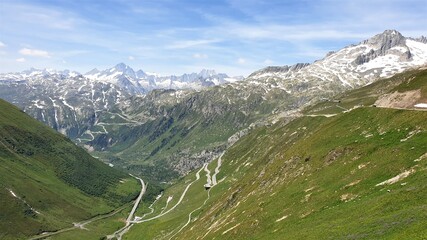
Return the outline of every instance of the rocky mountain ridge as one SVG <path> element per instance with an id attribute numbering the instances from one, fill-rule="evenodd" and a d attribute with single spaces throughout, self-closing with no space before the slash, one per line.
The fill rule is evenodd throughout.
<path id="1" fill-rule="evenodd" d="M 170 75 L 172 76 L 162 76 L 157 74 L 144 72 L 143 70 L 138 70 L 136 71 L 123 63 L 120 63 L 113 67 L 102 71 L 94 69 L 83 75 L 88 79 L 106 82 L 114 83 L 122 88 L 127 89 L 133 94 L 144 94 L 155 89 L 193 89 L 197 90 L 204 87 L 239 81 L 244 78 L 240 76 L 236 77 L 230 77 L 226 74 L 222 73 L 218 73 L 214 70 L 209 70 L 203 69 L 201 72 L 197 73 L 184 74 L 180 76 Z"/>
<path id="2" fill-rule="evenodd" d="M 0 97 L 18 106 L 32 116 L 73 139 L 81 138 L 90 140 L 93 135 L 87 131 L 103 119 L 102 115 L 110 111 L 118 104 L 132 96 L 141 96 L 155 89 L 183 89 L 183 91 L 197 89 L 241 80 L 241 77 L 231 78 L 222 73 L 217 73 L 213 70 L 203 70 L 199 73 L 185 74 L 181 76 L 161 76 L 146 73 L 141 70 L 135 71 L 127 65 L 121 63 L 109 69 L 101 71 L 95 69 L 85 74 L 67 70 L 61 71 L 50 69 L 31 69 L 18 73 L 0 74 Z M 127 118 L 122 116 L 120 118 Z"/>
<path id="3" fill-rule="evenodd" d="M 311 90 L 317 89 L 321 91 L 330 91 L 336 87 L 343 88 L 352 88 L 369 84 L 381 77 L 388 77 L 408 69 L 421 66 L 427 64 L 427 45 L 425 41 L 425 37 L 416 38 L 406 38 L 402 34 L 395 30 L 387 30 L 382 33 L 374 36 L 355 45 L 351 45 L 335 52 L 328 53 L 326 57 L 311 64 L 297 64 L 292 66 L 274 67 L 267 67 L 251 74 L 245 82 L 248 84 L 258 85 L 269 80 L 275 88 L 282 88 L 288 91 L 296 90 L 291 83 L 304 83 L 306 89 Z"/>

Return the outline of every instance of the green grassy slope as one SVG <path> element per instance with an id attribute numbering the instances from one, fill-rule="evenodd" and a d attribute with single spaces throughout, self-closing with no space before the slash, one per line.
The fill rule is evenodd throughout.
<path id="1" fill-rule="evenodd" d="M 106 213 L 131 200 L 136 196 L 139 189 L 137 181 L 125 174 L 109 167 L 92 157 L 63 136 L 33 119 L 12 105 L 0 99 L 0 238 L 5 239 L 25 238 L 46 231 L 51 231 L 70 226 L 75 222 L 100 214 Z"/>
<path id="2" fill-rule="evenodd" d="M 402 110 L 362 107 L 352 111 L 331 117 L 302 117 L 287 124 L 279 122 L 272 126 L 258 128 L 243 138 L 226 152 L 218 179 L 224 180 L 209 191 L 209 198 L 205 204 L 208 194 L 202 187 L 206 180 L 203 170 L 200 174 L 202 178 L 192 184 L 180 205 L 168 214 L 148 222 L 137 224 L 125 235 L 125 239 L 332 239 L 427 239 L 427 210 L 427 187 L 427 111 Z M 188 183 L 195 180 L 195 171 L 165 191 L 162 197 L 153 205 L 154 212 L 148 216 L 155 216 L 162 212 L 168 196 L 174 196 L 167 209 L 174 205 Z M 383 93 L 402 89 L 406 86 L 412 89 L 426 89 L 425 70 L 402 75 L 402 79 Z M 139 210 L 139 216 L 151 211 L 147 207 Z M 208 165 L 211 173 L 216 166 L 215 161 Z M 192 210 L 191 221 L 185 225 Z M 381 94 L 374 96 L 373 102 Z M 363 91 L 374 91 L 367 88 Z"/>

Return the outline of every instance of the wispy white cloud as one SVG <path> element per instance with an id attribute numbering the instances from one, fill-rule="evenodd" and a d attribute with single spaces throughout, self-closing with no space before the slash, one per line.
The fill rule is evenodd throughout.
<path id="1" fill-rule="evenodd" d="M 222 40 L 216 39 L 202 39 L 200 40 L 189 40 L 177 41 L 172 43 L 168 46 L 165 48 L 170 49 L 179 49 L 192 48 L 198 46 L 209 45 L 211 44 L 220 42 Z"/>
<path id="2" fill-rule="evenodd" d="M 195 53 L 194 55 L 193 53 L 193 58 L 198 59 L 207 59 L 208 57 L 208 55 L 207 54 Z"/>
<path id="3" fill-rule="evenodd" d="M 19 49 L 19 53 L 23 55 L 36 57 L 40 57 L 49 58 L 51 57 L 49 53 L 49 52 L 42 50 L 34 49 L 24 48 L 20 50 Z"/>
<path id="4" fill-rule="evenodd" d="M 247 60 L 244 58 L 238 58 L 237 61 L 238 64 L 245 64 Z"/>
<path id="5" fill-rule="evenodd" d="M 16 62 L 21 62 L 21 63 L 26 61 L 26 59 L 24 58 L 18 58 L 17 57 Z"/>
<path id="6" fill-rule="evenodd" d="M 8 9 L 8 11 L 3 11 L 2 13 L 6 14 L 7 17 L 12 19 L 16 22 L 26 23 L 29 26 L 36 26 L 39 28 L 41 27 L 51 29 L 64 30 L 68 30 L 76 28 L 77 26 L 86 22 L 85 20 L 81 18 L 77 15 L 72 12 L 57 8 L 47 8 L 40 5 L 26 3 L 12 2 L 8 1 L 4 1 L 2 4 L 4 9 Z"/>
<path id="7" fill-rule="evenodd" d="M 273 60 L 269 59 L 265 59 L 263 63 L 267 65 L 273 64 L 275 62 Z"/>
<path id="8" fill-rule="evenodd" d="M 5 45 L 4 43 L 0 41 L 0 48 L 6 47 L 6 43 Z"/>
<path id="9" fill-rule="evenodd" d="M 61 57 L 71 57 L 80 56 L 88 53 L 91 51 L 85 50 L 60 50 L 62 51 L 57 51 L 51 54 L 53 55 Z M 31 46 L 30 46 L 26 48 L 31 48 Z"/>
<path id="10" fill-rule="evenodd" d="M 427 20 L 424 16 L 427 11 L 425 0 L 359 0 L 351 1 L 329 0 L 304 1 L 294 0 L 287 1 L 231 0 L 218 1 L 168 0 L 148 1 L 132 0 L 88 1 L 82 4 L 78 1 L 58 1 L 0 0 L 3 8 L 8 10 L 1 13 L 5 24 L 0 24 L 1 44 L 7 43 L 7 54 L 0 61 L 5 70 L 35 66 L 48 65 L 61 67 L 62 59 L 67 59 L 67 68 L 73 68 L 82 72 L 94 67 L 109 66 L 119 61 L 132 61 L 147 70 L 173 74 L 186 72 L 190 67 L 215 68 L 219 71 L 230 71 L 234 74 L 247 74 L 267 65 L 274 64 L 281 65 L 299 62 L 311 62 L 322 57 L 328 52 L 368 38 L 389 28 L 400 30 L 405 36 L 416 37 L 427 34 Z M 24 48 L 30 50 L 45 49 L 39 52 L 27 51 L 28 56 L 18 52 Z M 26 64 L 16 64 L 15 60 L 26 56 Z M 18 44 L 23 42 L 29 43 L 28 47 Z"/>
<path id="11" fill-rule="evenodd" d="M 348 32 L 331 29 L 322 29 L 322 27 L 313 25 L 305 26 L 298 26 L 276 25 L 261 25 L 257 26 L 243 25 L 237 24 L 239 25 L 231 26 L 226 30 L 229 34 L 234 34 L 236 37 L 246 39 L 267 39 L 289 41 L 323 40 L 327 39 L 331 40 L 336 39 L 360 39 L 369 35 L 366 33 L 358 33 Z"/>

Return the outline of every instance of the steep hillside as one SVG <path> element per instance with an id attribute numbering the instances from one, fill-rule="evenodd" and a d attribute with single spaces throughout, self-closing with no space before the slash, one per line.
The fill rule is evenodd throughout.
<path id="1" fill-rule="evenodd" d="M 370 105 L 357 107 L 351 110 L 324 114 L 310 112 L 290 122 L 282 120 L 271 126 L 259 127 L 237 142 L 220 158 L 190 174 L 168 189 L 148 208 L 140 210 L 134 224 L 124 239 L 136 239 L 142 236 L 147 239 L 340 239 L 425 239 L 427 219 L 425 199 L 427 182 L 426 176 L 427 164 L 427 112 L 423 108 L 405 109 L 378 108 Z M 344 101 L 359 103 L 354 97 L 359 95 L 360 102 L 367 98 L 364 93 L 375 93 L 378 86 L 391 84 L 389 89 L 369 99 L 371 105 L 389 93 L 419 90 L 422 94 L 415 105 L 425 104 L 426 69 L 400 74 L 393 78 L 383 80 L 362 90 L 356 90 L 343 95 L 349 97 Z"/>
<path id="2" fill-rule="evenodd" d="M 124 173 L 111 168 L 92 157 L 65 137 L 30 117 L 14 106 L 0 99 L 0 238 L 5 239 L 27 238 L 32 235 L 48 231 L 54 231 L 69 226 L 73 223 L 101 214 L 105 214 L 135 198 L 139 187 L 136 180 Z"/>

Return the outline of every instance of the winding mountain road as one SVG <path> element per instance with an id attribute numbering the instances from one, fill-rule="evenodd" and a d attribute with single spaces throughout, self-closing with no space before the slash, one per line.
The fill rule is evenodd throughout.
<path id="1" fill-rule="evenodd" d="M 203 167 L 199 169 L 199 170 L 196 174 L 196 179 L 188 184 L 186 187 L 177 203 L 172 207 L 166 211 L 162 213 L 151 218 L 141 220 L 137 221 L 129 221 L 132 223 L 141 223 L 153 220 L 159 218 L 175 209 L 182 201 L 191 185 L 200 179 L 200 172 L 204 169 L 204 165 Z"/>
<path id="2" fill-rule="evenodd" d="M 212 186 L 212 182 L 210 174 L 210 170 L 208 168 L 208 163 L 205 163 L 204 166 L 204 170 L 206 173 L 207 183 L 204 185 L 210 187 Z"/>

